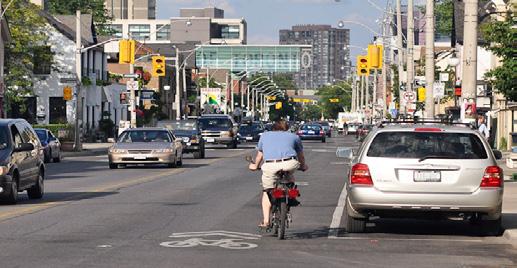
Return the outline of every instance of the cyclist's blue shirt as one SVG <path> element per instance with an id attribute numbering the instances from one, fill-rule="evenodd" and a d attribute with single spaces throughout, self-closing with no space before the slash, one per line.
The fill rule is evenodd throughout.
<path id="1" fill-rule="evenodd" d="M 296 157 L 298 153 L 303 152 L 303 146 L 301 141 L 299 137 L 291 132 L 283 131 L 271 131 L 267 132 L 264 132 L 259 141 L 257 146 L 257 150 L 263 152 L 265 160 L 276 160 L 283 159 L 291 157 Z"/>

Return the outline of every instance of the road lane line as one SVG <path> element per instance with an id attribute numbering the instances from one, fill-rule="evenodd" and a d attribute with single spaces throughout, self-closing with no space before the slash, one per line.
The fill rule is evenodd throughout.
<path id="1" fill-rule="evenodd" d="M 342 216 L 344 211 L 344 207 L 346 204 L 347 191 L 346 190 L 346 183 L 343 188 L 339 197 L 338 203 L 334 211 L 331 224 L 330 223 L 328 238 L 331 239 L 337 238 L 338 233 L 338 229 L 340 225 Z"/>
<path id="2" fill-rule="evenodd" d="M 369 237 L 332 237 L 332 239 L 345 240 L 368 240 L 389 241 L 427 241 L 448 242 L 474 242 L 478 243 L 480 242 L 484 242 L 484 240 L 480 239 L 451 239 L 443 238 L 445 239 L 435 238 L 389 238 Z"/>
<path id="3" fill-rule="evenodd" d="M 183 168 L 179 168 L 164 172 L 158 173 L 154 175 L 138 178 L 128 181 L 101 186 L 91 189 L 82 190 L 88 193 L 83 193 L 67 197 L 60 200 L 37 204 L 30 204 L 25 207 L 21 204 L 15 206 L 11 209 L 0 213 L 0 223 L 14 218 L 34 213 L 55 207 L 71 203 L 75 201 L 79 201 L 100 192 L 108 192 L 134 186 L 145 183 L 151 182 L 167 176 L 180 174 L 192 169 Z M 225 158 L 217 158 L 206 161 L 205 163 L 209 165 L 227 159 Z M 229 156 L 231 157 L 236 157 L 245 153 L 245 151 L 240 151 Z"/>

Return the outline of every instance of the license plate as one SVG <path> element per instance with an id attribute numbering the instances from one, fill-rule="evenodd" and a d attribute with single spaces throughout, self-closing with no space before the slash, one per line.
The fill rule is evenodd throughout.
<path id="1" fill-rule="evenodd" d="M 308 134 L 315 134 L 315 132 L 313 131 L 308 131 Z"/>
<path id="2" fill-rule="evenodd" d="M 134 159 L 137 160 L 144 160 L 148 157 L 144 156 L 135 156 Z"/>
<path id="3" fill-rule="evenodd" d="M 246 140 L 252 140 L 254 138 L 252 137 L 246 137 Z"/>
<path id="4" fill-rule="evenodd" d="M 414 171 L 414 181 L 417 182 L 440 182 L 441 180 L 441 172 L 439 171 Z"/>
<path id="5" fill-rule="evenodd" d="M 186 143 L 187 146 L 191 146 L 191 143 L 189 142 Z"/>
<path id="6" fill-rule="evenodd" d="M 206 138 L 206 142 L 211 143 L 215 142 L 215 139 L 213 138 Z"/>

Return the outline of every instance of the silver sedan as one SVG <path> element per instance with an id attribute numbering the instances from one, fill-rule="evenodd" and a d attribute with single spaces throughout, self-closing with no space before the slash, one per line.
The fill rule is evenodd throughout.
<path id="1" fill-rule="evenodd" d="M 121 134 L 117 142 L 110 148 L 108 153 L 109 161 L 109 167 L 115 170 L 119 165 L 134 164 L 164 164 L 170 167 L 182 166 L 182 160 L 183 146 L 180 138 L 175 138 L 169 130 L 162 128 L 136 128 L 126 130 Z"/>

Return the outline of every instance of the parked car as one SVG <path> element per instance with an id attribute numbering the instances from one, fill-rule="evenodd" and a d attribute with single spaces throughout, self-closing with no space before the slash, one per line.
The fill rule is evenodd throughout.
<path id="1" fill-rule="evenodd" d="M 262 134 L 265 130 L 264 125 L 260 122 L 244 122 L 239 126 L 239 130 L 237 135 L 240 142 L 258 142 L 259 139 Z"/>
<path id="2" fill-rule="evenodd" d="M 187 119 L 189 120 L 169 121 L 160 121 L 157 123 L 157 127 L 163 127 L 168 129 L 172 132 L 175 137 L 182 138 L 183 144 L 184 144 L 183 153 L 193 153 L 194 158 L 205 158 L 205 143 L 202 137 L 198 122 L 196 119 Z"/>
<path id="3" fill-rule="evenodd" d="M 181 166 L 183 162 L 183 147 L 181 138 L 177 138 L 168 130 L 164 128 L 134 128 L 125 130 L 119 137 L 117 141 L 113 146 L 109 148 L 108 156 L 110 169 L 116 169 L 119 165 L 136 164 L 164 164 L 173 167 Z"/>
<path id="4" fill-rule="evenodd" d="M 0 199 L 3 203 L 16 204 L 18 197 L 18 193 L 27 190 L 29 199 L 41 199 L 44 194 L 45 166 L 43 159 L 43 149 L 37 135 L 31 126 L 24 119 L 0 119 Z"/>
<path id="5" fill-rule="evenodd" d="M 33 129 L 36 133 L 44 150 L 44 163 L 48 163 L 52 161 L 55 162 L 61 162 L 61 144 L 58 138 L 49 130 L 41 128 Z"/>
<path id="6" fill-rule="evenodd" d="M 302 124 L 296 134 L 303 140 L 321 140 L 323 143 L 326 142 L 326 136 L 325 132 L 321 126 L 322 125 L 316 124 Z"/>
<path id="7" fill-rule="evenodd" d="M 478 224 L 486 234 L 499 234 L 501 228 L 503 185 L 503 172 L 495 160 L 501 158 L 501 152 L 492 150 L 487 142 L 476 129 L 451 124 L 429 123 L 404 124 L 390 123 L 376 128 L 368 135 L 355 156 L 347 155 L 352 161 L 347 186 L 347 197 L 344 216 L 347 233 L 364 232 L 367 220 L 373 216 L 389 218 L 406 217 L 425 217 L 429 219 L 439 219 L 458 218 L 468 220 L 474 224 Z"/>
<path id="8" fill-rule="evenodd" d="M 356 134 L 358 129 L 361 125 L 362 124 L 354 123 L 349 123 L 351 124 L 347 124 L 345 128 L 345 135 Z"/>
<path id="9" fill-rule="evenodd" d="M 206 144 L 221 144 L 225 145 L 229 148 L 237 148 L 238 140 L 237 141 L 238 124 L 236 124 L 232 117 L 228 115 L 214 114 L 206 114 L 198 118 L 199 125 L 202 130 L 202 135 L 204 140 Z"/>
<path id="10" fill-rule="evenodd" d="M 328 123 L 330 122 L 324 121 L 319 121 L 321 122 L 316 122 L 320 125 L 321 125 L 327 136 L 328 137 L 330 138 L 332 134 L 332 128 L 330 124 Z"/>

